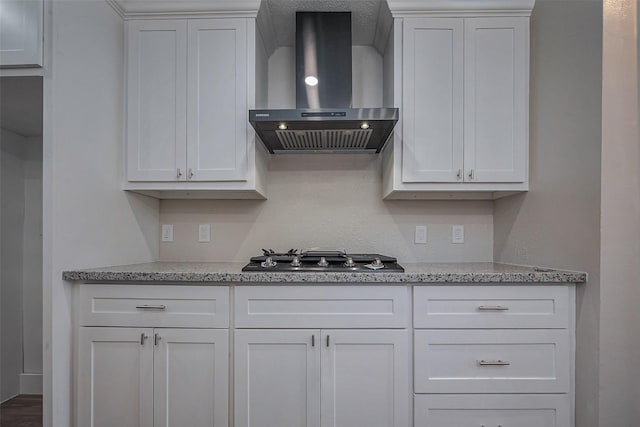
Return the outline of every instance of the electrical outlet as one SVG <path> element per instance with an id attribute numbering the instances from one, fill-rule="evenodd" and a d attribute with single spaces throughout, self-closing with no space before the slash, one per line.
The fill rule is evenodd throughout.
<path id="1" fill-rule="evenodd" d="M 423 225 L 420 225 L 415 227 L 415 231 L 414 242 L 416 244 L 426 244 L 427 242 L 427 227 Z"/>
<path id="2" fill-rule="evenodd" d="M 211 228 L 210 224 L 199 224 L 198 235 L 198 241 L 201 242 L 210 242 L 211 236 Z"/>
<path id="3" fill-rule="evenodd" d="M 173 225 L 171 224 L 163 224 L 162 227 L 162 233 L 161 238 L 162 242 L 173 242 Z"/>
<path id="4" fill-rule="evenodd" d="M 464 243 L 464 226 L 462 225 L 453 225 L 452 228 L 452 243 L 459 244 Z"/>

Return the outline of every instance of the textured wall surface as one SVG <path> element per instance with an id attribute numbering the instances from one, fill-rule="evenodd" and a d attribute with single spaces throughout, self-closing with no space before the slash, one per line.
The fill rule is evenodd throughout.
<path id="1" fill-rule="evenodd" d="M 577 288 L 576 418 L 576 427 L 596 427 L 598 406 L 599 334 L 600 176 L 602 44 L 602 4 L 597 1 L 553 1 L 537 0 L 532 17 L 531 34 L 530 178 L 530 193 L 496 201 L 494 217 L 495 241 L 495 260 L 526 265 L 540 265 L 586 271 L 590 282 Z"/>
<path id="2" fill-rule="evenodd" d="M 0 128 L 0 237 L 0 343 L 0 402 L 19 393 L 20 377 L 22 370 L 22 346 L 23 254 L 23 237 L 25 206 L 24 160 L 26 155 L 26 138 Z"/>
<path id="3" fill-rule="evenodd" d="M 638 76 L 637 47 L 638 41 L 637 0 L 604 0 L 603 67 L 602 187 L 601 224 L 602 235 L 601 254 L 600 379 L 600 426 L 621 427 L 637 425 L 640 418 L 640 333 L 638 327 L 640 323 L 640 282 L 640 133 L 638 127 Z"/>
<path id="4" fill-rule="evenodd" d="M 261 252 L 259 248 L 272 248 L 276 250 L 311 247 L 340 247 L 352 252 L 365 252 L 376 251 L 396 256 L 404 262 L 427 261 L 492 261 L 493 238 L 492 202 L 382 201 L 379 157 L 372 155 L 283 155 L 273 157 L 268 177 L 269 185 L 269 200 L 262 201 L 161 201 L 160 222 L 174 225 L 174 242 L 161 242 L 160 249 L 160 260 L 229 261 L 245 261 Z M 428 225 L 428 245 L 413 244 L 415 224 Z M 451 227 L 454 223 L 465 225 L 465 244 L 451 244 Z M 210 243 L 198 243 L 198 224 L 212 224 L 212 239 Z"/>

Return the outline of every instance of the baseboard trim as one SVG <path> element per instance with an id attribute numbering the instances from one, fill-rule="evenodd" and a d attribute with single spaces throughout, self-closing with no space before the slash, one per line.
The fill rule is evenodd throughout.
<path id="1" fill-rule="evenodd" d="M 0 404 L 2 404 L 18 396 L 18 394 L 11 396 L 1 401 Z"/>
<path id="2" fill-rule="evenodd" d="M 43 390 L 43 382 L 41 373 L 21 373 L 20 376 L 20 394 L 42 394 Z"/>

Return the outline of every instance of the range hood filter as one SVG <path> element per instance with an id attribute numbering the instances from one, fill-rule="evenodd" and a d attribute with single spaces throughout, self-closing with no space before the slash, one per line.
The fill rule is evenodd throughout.
<path id="1" fill-rule="evenodd" d="M 296 130 L 277 130 L 276 134 L 281 144 L 285 150 L 297 150 L 301 151 L 312 150 L 331 150 L 335 151 L 348 150 L 365 150 L 372 133 L 372 129 L 345 130 L 335 129 L 325 130 L 295 131 Z"/>

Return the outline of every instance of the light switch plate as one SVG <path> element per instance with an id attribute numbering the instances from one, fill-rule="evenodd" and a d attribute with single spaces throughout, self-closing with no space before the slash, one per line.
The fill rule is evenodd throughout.
<path id="1" fill-rule="evenodd" d="M 464 226 L 462 225 L 453 225 L 452 228 L 452 243 L 459 244 L 464 243 Z"/>
<path id="2" fill-rule="evenodd" d="M 173 225 L 171 224 L 163 224 L 162 227 L 162 233 L 161 238 L 162 242 L 173 242 Z"/>
<path id="3" fill-rule="evenodd" d="M 201 242 L 210 242 L 211 231 L 211 227 L 210 224 L 199 224 L 198 235 L 198 241 Z"/>
<path id="4" fill-rule="evenodd" d="M 415 227 L 415 231 L 414 242 L 416 244 L 426 244 L 427 242 L 427 227 L 423 225 L 419 225 Z"/>

